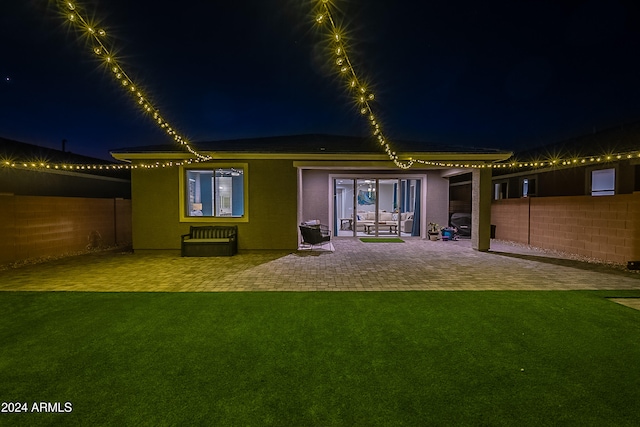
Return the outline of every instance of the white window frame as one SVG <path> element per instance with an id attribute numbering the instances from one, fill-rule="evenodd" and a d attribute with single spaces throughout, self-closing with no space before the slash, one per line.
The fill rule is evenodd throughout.
<path id="1" fill-rule="evenodd" d="M 591 196 L 598 197 L 615 195 L 616 191 L 617 175 L 615 166 L 610 168 L 594 169 L 590 170 L 590 186 Z M 600 179 L 595 179 L 597 175 Z M 598 186 L 594 189 L 594 184 Z"/>

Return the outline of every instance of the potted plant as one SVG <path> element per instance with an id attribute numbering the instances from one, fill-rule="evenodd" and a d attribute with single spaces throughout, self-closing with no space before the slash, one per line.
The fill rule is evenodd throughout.
<path id="1" fill-rule="evenodd" d="M 439 239 L 440 233 L 440 227 L 438 224 L 430 222 L 428 225 L 428 235 L 430 240 L 434 241 Z"/>

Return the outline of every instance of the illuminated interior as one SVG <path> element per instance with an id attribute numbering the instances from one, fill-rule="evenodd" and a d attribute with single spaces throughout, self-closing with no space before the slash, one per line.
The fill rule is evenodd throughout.
<path id="1" fill-rule="evenodd" d="M 200 169 L 186 170 L 186 217 L 224 217 L 241 218 L 245 215 L 244 198 L 244 174 L 242 169 L 234 168 L 219 168 L 215 169 Z"/>
<path id="2" fill-rule="evenodd" d="M 334 232 L 336 236 L 400 236 L 404 237 L 415 236 L 420 236 L 420 191 L 421 181 L 417 179 L 365 177 L 361 178 L 334 178 Z"/>

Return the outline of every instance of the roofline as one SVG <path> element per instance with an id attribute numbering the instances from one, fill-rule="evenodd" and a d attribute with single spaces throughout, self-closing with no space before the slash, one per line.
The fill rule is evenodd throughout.
<path id="1" fill-rule="evenodd" d="M 385 154 L 367 153 L 266 153 L 244 152 L 213 152 L 204 152 L 200 154 L 211 156 L 212 160 L 241 159 L 245 160 L 254 159 L 270 159 L 302 161 L 307 160 L 354 160 L 389 161 L 389 156 Z M 439 162 L 447 161 L 466 162 L 480 161 L 489 162 L 503 161 L 508 159 L 514 154 L 510 152 L 482 153 L 449 152 L 416 152 L 412 153 L 398 153 L 398 158 L 403 161 L 414 159 Z M 139 152 L 133 153 L 111 152 L 112 157 L 121 161 L 148 160 L 187 160 L 195 158 L 188 153 L 178 152 Z"/>
<path id="2" fill-rule="evenodd" d="M 77 177 L 88 179 L 126 183 L 130 183 L 130 179 L 122 178 L 104 175 L 94 174 L 89 170 L 86 172 L 78 172 L 71 170 L 64 170 L 47 168 L 41 167 L 36 168 L 9 168 L 13 171 L 24 172 L 33 172 L 49 174 Z"/>

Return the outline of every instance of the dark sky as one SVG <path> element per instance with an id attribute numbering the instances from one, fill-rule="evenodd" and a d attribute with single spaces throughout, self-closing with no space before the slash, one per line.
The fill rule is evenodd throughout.
<path id="1" fill-rule="evenodd" d="M 494 1 L 336 0 L 336 19 L 346 27 L 347 47 L 359 76 L 369 82 L 376 95 L 373 107 L 389 139 L 407 139 L 459 145 L 519 149 L 556 141 L 640 118 L 640 2 L 623 0 L 549 1 L 542 0 Z M 368 135 L 368 125 L 355 109 L 327 49 L 325 35 L 314 22 L 314 0 L 181 1 L 145 0 L 92 0 L 77 5 L 108 32 L 107 45 L 113 48 L 128 74 L 142 87 L 169 122 L 190 141 L 311 133 Z M 91 52 L 92 45 L 87 45 L 61 16 L 55 0 L 22 0 L 4 4 L 0 24 L 0 136 L 56 148 L 66 138 L 69 151 L 106 158 L 110 148 L 165 143 L 170 140 L 143 114 Z"/>

